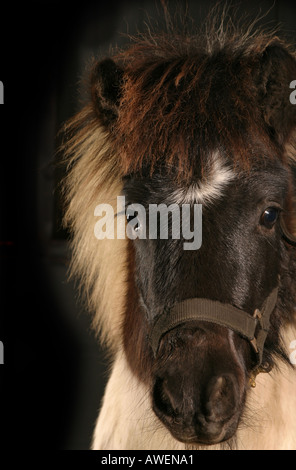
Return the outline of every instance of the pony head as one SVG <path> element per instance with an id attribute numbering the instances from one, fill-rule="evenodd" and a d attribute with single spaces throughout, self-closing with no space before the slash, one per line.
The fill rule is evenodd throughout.
<path id="1" fill-rule="evenodd" d="M 293 133 L 296 123 L 296 107 L 290 101 L 290 84 L 296 77 L 295 57 L 289 46 L 275 35 L 248 27 L 246 31 L 236 30 L 228 25 L 224 30 L 212 28 L 207 35 L 182 36 L 177 32 L 137 38 L 131 47 L 116 56 L 94 63 L 91 74 L 91 103 L 68 123 L 69 140 L 66 147 L 70 170 L 66 181 L 67 207 L 66 221 L 73 231 L 73 272 L 80 275 L 91 307 L 95 311 L 94 325 L 115 355 L 123 352 L 130 370 L 149 391 L 153 412 L 173 436 L 181 442 L 210 445 L 228 440 L 235 434 L 244 413 L 246 398 L 256 373 L 264 369 L 268 372 L 278 360 L 289 361 L 282 339 L 282 329 L 295 321 L 295 203 L 295 156 L 293 152 Z M 97 240 L 93 232 L 95 222 L 94 209 L 100 203 L 109 203 L 114 210 L 111 215 L 112 223 L 127 216 L 127 225 L 132 218 L 134 237 Z M 187 205 L 189 230 L 194 224 L 194 206 L 202 204 L 202 243 L 198 249 L 184 249 L 184 233 L 178 238 L 172 237 L 174 209 Z M 140 236 L 141 230 L 149 230 L 151 207 L 167 207 L 167 239 L 160 238 L 158 228 L 154 237 Z M 116 196 L 125 196 L 127 204 L 139 204 L 145 209 L 143 213 L 134 211 L 132 217 L 116 211 Z M 192 300 L 190 313 L 180 314 Z M 251 334 L 242 323 L 253 324 Z M 258 348 L 253 341 L 264 335 Z M 267 319 L 261 313 L 268 310 Z"/>

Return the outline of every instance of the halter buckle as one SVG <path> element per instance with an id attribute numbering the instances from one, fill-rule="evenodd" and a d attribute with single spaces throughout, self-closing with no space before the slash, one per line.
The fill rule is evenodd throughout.
<path id="1" fill-rule="evenodd" d="M 256 379 L 258 374 L 261 373 L 268 373 L 272 370 L 273 366 L 273 364 L 268 362 L 264 362 L 264 363 L 260 365 L 260 366 L 253 370 L 250 376 L 249 381 L 249 385 L 253 388 L 257 387 L 256 386 Z"/>

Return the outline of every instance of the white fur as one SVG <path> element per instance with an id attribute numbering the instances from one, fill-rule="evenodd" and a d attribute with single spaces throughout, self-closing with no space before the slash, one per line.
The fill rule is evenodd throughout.
<path id="1" fill-rule="evenodd" d="M 181 188 L 173 192 L 172 198 L 176 203 L 180 204 L 201 203 L 199 204 L 209 203 L 221 197 L 226 186 L 234 179 L 235 175 L 232 169 L 226 166 L 218 152 L 213 155 L 209 167 L 206 171 L 206 173 L 200 181 L 192 184 L 187 188 Z"/>
<path id="2" fill-rule="evenodd" d="M 185 450 L 189 447 L 174 439 L 155 415 L 151 407 L 149 390 L 133 375 L 127 363 L 124 353 L 120 350 L 116 357 L 112 372 L 105 394 L 102 407 L 96 426 L 94 434 L 92 448 L 98 450 Z M 249 389 L 243 425 L 240 425 L 236 435 L 237 450 L 296 450 L 296 371 L 280 363 L 278 370 L 274 369 L 270 374 L 260 374 L 257 378 L 257 385 L 255 389 Z M 286 334 L 288 348 L 292 339 L 296 337 L 296 330 L 288 330 Z M 217 450 L 225 448 L 225 444 L 219 444 L 209 447 L 197 446 L 196 449 L 206 449 Z"/>

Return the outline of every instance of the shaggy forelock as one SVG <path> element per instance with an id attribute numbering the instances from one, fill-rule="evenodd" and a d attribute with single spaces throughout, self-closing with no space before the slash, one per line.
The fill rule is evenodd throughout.
<path id="1" fill-rule="evenodd" d="M 186 179 L 206 164 L 207 156 L 218 149 L 226 153 L 230 159 L 242 165 L 250 165 L 250 160 L 260 153 L 260 157 L 278 154 L 269 135 L 262 113 L 260 98 L 264 94 L 266 85 L 261 65 L 262 56 L 269 45 L 278 46 L 285 44 L 272 32 L 259 29 L 256 21 L 245 27 L 226 19 L 227 11 L 223 11 L 222 15 L 212 16 L 202 31 L 196 31 L 190 35 L 173 29 L 161 34 L 148 33 L 134 39 L 134 43 L 116 58 L 124 70 L 122 97 L 114 133 L 121 156 L 124 173 L 138 171 L 148 163 L 152 172 L 155 166 L 161 164 L 178 171 L 179 176 Z"/>

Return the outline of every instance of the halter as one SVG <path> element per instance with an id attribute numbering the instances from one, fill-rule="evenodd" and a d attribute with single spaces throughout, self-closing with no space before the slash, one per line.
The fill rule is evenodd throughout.
<path id="1" fill-rule="evenodd" d="M 250 386 L 255 387 L 255 379 L 258 373 L 263 372 L 269 372 L 272 367 L 268 364 L 262 364 L 262 360 L 265 341 L 270 327 L 270 317 L 276 305 L 278 294 L 278 287 L 276 287 L 266 299 L 260 309 L 256 308 L 252 316 L 248 313 L 231 305 L 203 298 L 197 298 L 187 299 L 177 304 L 171 309 L 166 309 L 154 324 L 150 337 L 150 341 L 154 356 L 156 356 L 161 338 L 165 333 L 178 326 L 189 321 L 196 320 L 208 322 L 227 327 L 249 341 L 256 354 L 257 362 L 250 378 Z"/>
<path id="2" fill-rule="evenodd" d="M 171 309 L 166 309 L 164 313 L 160 316 L 153 326 L 150 338 L 152 348 L 154 355 L 156 355 L 161 337 L 167 332 L 183 323 L 194 320 L 209 322 L 224 326 L 234 331 L 249 341 L 257 356 L 257 365 L 261 365 L 265 340 L 267 336 L 270 324 L 270 316 L 275 307 L 278 294 L 278 287 L 276 287 L 267 298 L 260 309 L 256 308 L 252 316 L 248 313 L 231 305 L 203 298 L 197 298 L 187 299 L 177 304 Z"/>
<path id="3" fill-rule="evenodd" d="M 187 299 L 177 304 L 170 309 L 166 308 L 162 314 L 157 319 L 152 328 L 150 336 L 150 343 L 155 357 L 156 356 L 161 338 L 166 333 L 172 329 L 188 321 L 196 320 L 208 322 L 220 325 L 229 328 L 250 342 L 251 345 L 256 354 L 256 365 L 250 378 L 250 386 L 255 387 L 255 379 L 257 374 L 261 372 L 269 372 L 272 367 L 268 364 L 262 364 L 263 353 L 265 341 L 270 327 L 270 317 L 276 305 L 277 301 L 279 287 L 275 287 L 271 292 L 264 302 L 260 309 L 255 309 L 252 316 L 248 313 L 229 304 L 219 302 L 203 298 L 197 298 Z M 287 230 L 283 217 L 281 217 L 280 222 L 284 240 L 293 246 L 296 246 L 296 237 Z"/>

